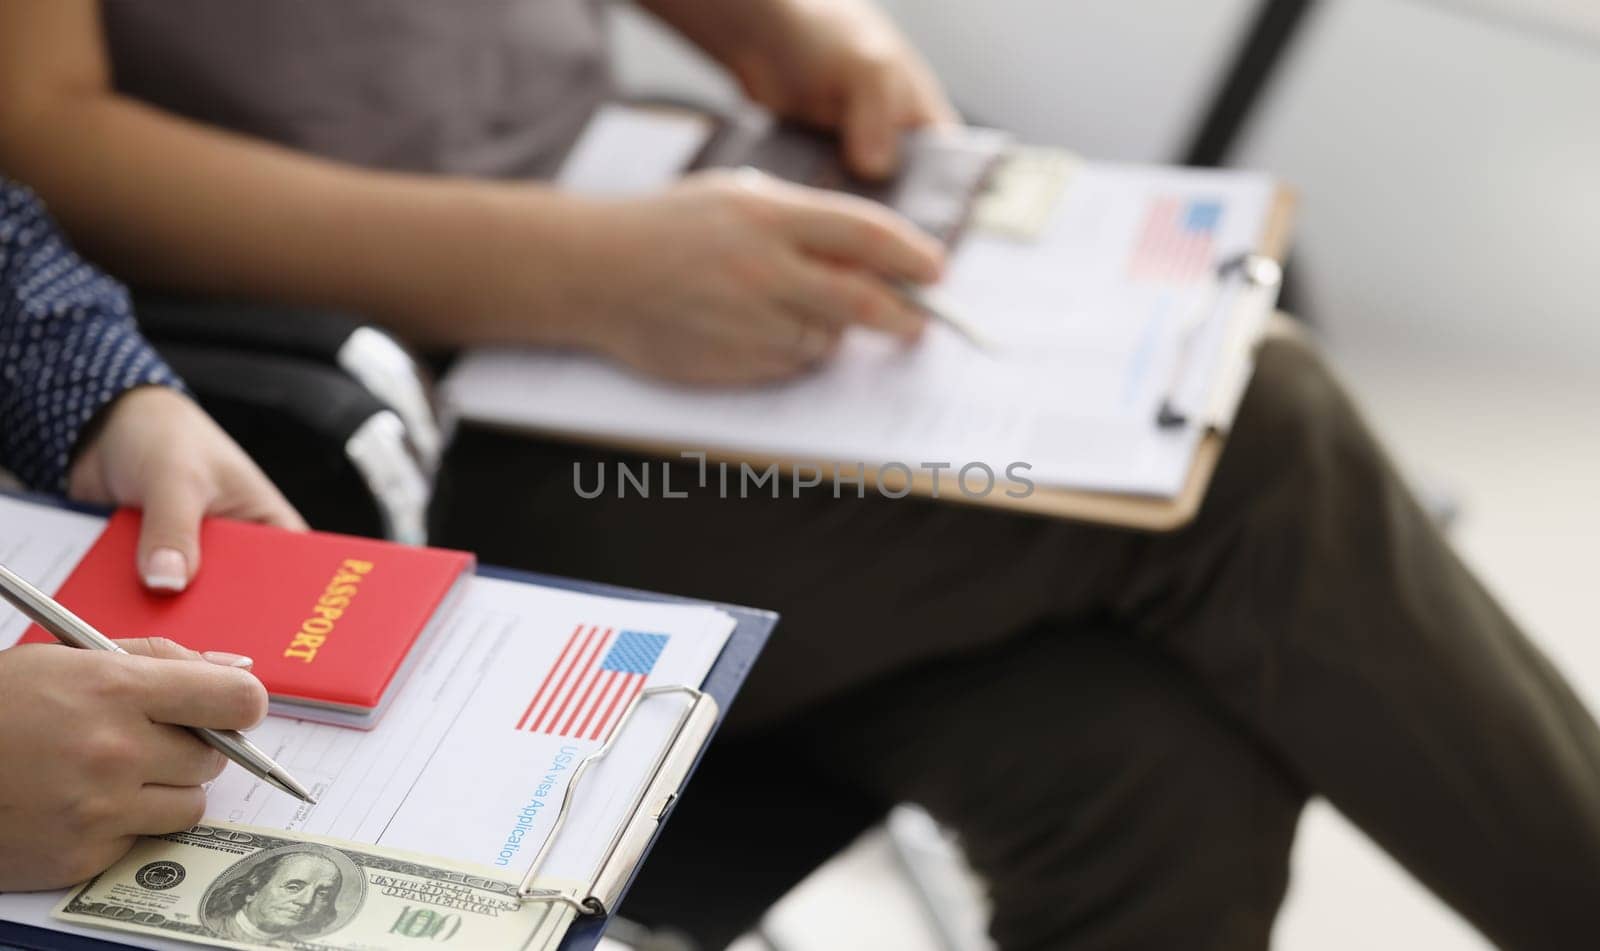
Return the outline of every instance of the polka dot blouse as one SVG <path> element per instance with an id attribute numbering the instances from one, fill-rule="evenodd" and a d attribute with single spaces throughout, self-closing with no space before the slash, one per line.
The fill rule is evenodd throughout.
<path id="1" fill-rule="evenodd" d="M 32 488 L 64 492 L 68 467 L 81 433 L 98 412 L 126 390 L 143 385 L 181 386 L 176 377 L 136 329 L 126 289 L 76 256 L 31 191 L 0 178 L 0 464 Z"/>

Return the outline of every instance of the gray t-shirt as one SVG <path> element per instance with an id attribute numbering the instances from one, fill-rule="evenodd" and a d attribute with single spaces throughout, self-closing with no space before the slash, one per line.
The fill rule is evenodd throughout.
<path id="1" fill-rule="evenodd" d="M 103 0 L 104 29 L 118 90 L 178 114 L 324 156 L 387 169 L 497 177 L 549 176 L 597 104 L 610 96 L 612 88 L 600 0 Z"/>

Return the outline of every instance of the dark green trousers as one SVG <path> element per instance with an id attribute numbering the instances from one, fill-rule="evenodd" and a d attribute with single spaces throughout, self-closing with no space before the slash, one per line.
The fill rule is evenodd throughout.
<path id="1" fill-rule="evenodd" d="M 436 511 L 437 541 L 477 549 L 486 561 L 773 608 L 784 614 L 776 636 L 624 910 L 642 920 L 677 924 L 717 948 L 895 801 L 917 801 L 957 832 L 994 896 L 993 934 L 1004 949 L 1264 949 L 1287 883 L 1287 861 L 1298 816 L 1308 795 L 1322 795 L 1501 947 L 1531 951 L 1594 947 L 1600 932 L 1600 731 L 1568 686 L 1449 550 L 1313 351 L 1295 341 L 1268 344 L 1200 517 L 1186 530 L 1150 535 L 916 500 L 834 498 L 827 489 L 741 500 L 696 490 L 686 499 L 578 498 L 572 467 L 616 457 L 468 429 L 457 441 Z"/>

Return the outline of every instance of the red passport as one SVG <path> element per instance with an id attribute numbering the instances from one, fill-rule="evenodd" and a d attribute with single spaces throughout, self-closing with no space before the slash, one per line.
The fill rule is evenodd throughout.
<path id="1" fill-rule="evenodd" d="M 301 533 L 210 517 L 201 528 L 202 567 L 186 591 L 176 595 L 149 594 L 138 579 L 135 558 L 141 513 L 125 508 L 115 513 L 94 545 L 55 595 L 59 602 L 109 637 L 165 636 L 191 649 L 228 651 L 253 657 L 254 671 L 270 693 L 273 713 L 366 728 L 373 726 L 432 633 L 446 603 L 474 568 L 475 557 L 463 552 L 411 547 L 378 540 L 314 532 Z M 33 625 L 22 640 L 52 642 L 50 634 Z"/>

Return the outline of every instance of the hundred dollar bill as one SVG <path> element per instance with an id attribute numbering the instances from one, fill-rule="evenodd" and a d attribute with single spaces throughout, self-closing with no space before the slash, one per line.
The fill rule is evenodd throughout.
<path id="1" fill-rule="evenodd" d="M 292 948 L 307 951 L 382 951 L 435 947 L 465 949 L 556 949 L 574 918 L 573 905 L 560 901 L 518 900 L 517 886 L 470 867 L 367 845 L 222 823 L 208 823 L 178 834 L 141 838 L 124 858 L 73 892 L 55 909 L 55 917 L 72 923 L 229 948 Z M 575 886 L 552 882 L 538 894 L 545 899 L 575 895 Z"/>

